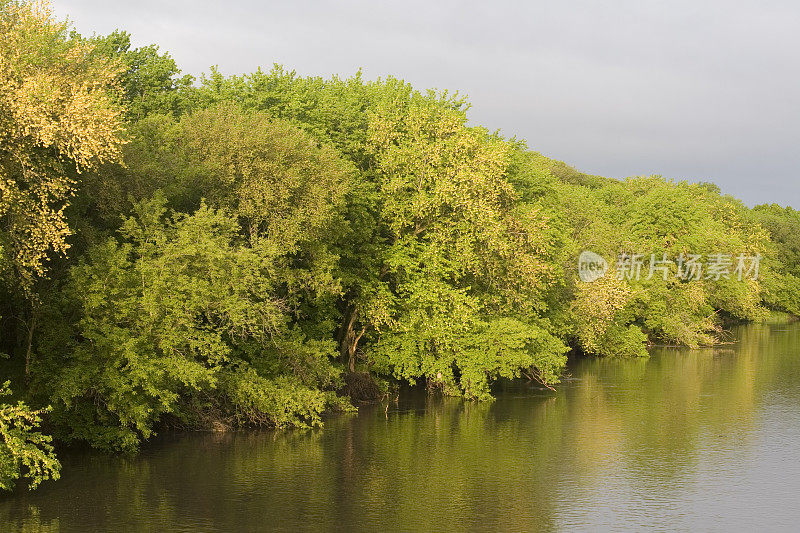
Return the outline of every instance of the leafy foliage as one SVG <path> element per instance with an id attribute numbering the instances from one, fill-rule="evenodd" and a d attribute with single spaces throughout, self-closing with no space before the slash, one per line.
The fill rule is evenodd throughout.
<path id="1" fill-rule="evenodd" d="M 85 262 L 73 268 L 71 282 L 66 289 L 79 317 L 72 336 L 75 345 L 59 359 L 64 369 L 57 371 L 52 393 L 56 414 L 71 430 L 67 437 L 87 440 L 101 447 L 130 449 L 152 434 L 153 425 L 162 415 L 175 412 L 185 392 L 214 390 L 222 371 L 255 367 L 267 376 L 292 375 L 297 383 L 307 386 L 327 386 L 337 374 L 327 361 L 332 344 L 308 342 L 291 324 L 286 299 L 279 297 L 275 247 L 264 241 L 250 247 L 240 235 L 238 223 L 224 211 L 213 210 L 203 205 L 191 215 L 167 214 L 162 196 L 153 200 L 136 206 L 137 215 L 126 220 L 121 230 L 121 242 L 113 238 L 90 249 Z M 279 404 L 294 395 L 290 387 L 278 387 L 270 382 L 254 380 L 249 390 L 239 385 L 231 389 L 246 394 L 254 387 L 271 398 L 273 408 L 281 410 L 281 424 L 291 424 L 294 416 L 311 417 L 320 405 L 301 407 L 299 416 Z"/>
<path id="2" fill-rule="evenodd" d="M 34 489 L 43 481 L 50 479 L 57 480 L 60 476 L 61 465 L 55 456 L 51 436 L 43 435 L 37 430 L 41 422 L 41 416 L 47 409 L 31 410 L 23 401 L 16 404 L 0 404 L 0 490 L 11 490 L 19 477 L 27 478 L 29 488 Z M 0 386 L 0 396 L 10 395 L 10 382 L 7 381 Z"/>
<path id="3" fill-rule="evenodd" d="M 29 290 L 36 277 L 43 275 L 48 252 L 66 253 L 69 230 L 63 213 L 73 189 L 75 173 L 91 169 L 99 162 L 116 160 L 119 156 L 121 128 L 121 109 L 116 101 L 118 63 L 94 55 L 92 43 L 67 36 L 67 24 L 54 20 L 47 4 L 4 2 L 0 5 L 0 229 L 0 269 L 9 284 Z"/>
<path id="4" fill-rule="evenodd" d="M 399 79 L 302 77 L 278 65 L 243 76 L 224 77 L 214 68 L 197 83 L 154 45 L 133 49 L 125 32 L 85 40 L 54 19 L 44 4 L 0 0 L 0 271 L 3 293 L 0 349 L 12 355 L 1 368 L 19 372 L 23 351 L 30 403 L 54 406 L 50 420 L 60 439 L 85 441 L 105 449 L 131 450 L 166 425 L 212 428 L 247 425 L 314 427 L 320 425 L 324 411 L 351 407 L 337 392 L 348 379 L 364 391 L 381 391 L 370 376 L 420 383 L 447 394 L 488 401 L 494 382 L 524 376 L 550 386 L 558 382 L 568 352 L 615 357 L 646 357 L 648 344 L 710 345 L 718 342 L 728 320 L 762 320 L 770 311 L 800 315 L 800 214 L 777 206 L 749 208 L 712 185 L 670 181 L 654 176 L 615 180 L 586 174 L 531 150 L 523 142 L 468 124 L 468 102 L 457 94 L 417 90 Z M 708 277 L 693 281 L 679 280 L 673 264 L 668 276 L 615 277 L 613 262 L 621 252 L 673 257 L 693 253 L 761 256 L 763 264 L 758 280 Z M 39 476 L 57 471 L 48 438 L 33 432 L 42 411 L 32 411 L 24 429 L 43 455 L 17 447 L 5 454 L 8 480 L 32 464 Z M 576 260 L 582 250 L 594 251 L 612 262 L 608 275 L 590 284 L 579 282 Z"/>

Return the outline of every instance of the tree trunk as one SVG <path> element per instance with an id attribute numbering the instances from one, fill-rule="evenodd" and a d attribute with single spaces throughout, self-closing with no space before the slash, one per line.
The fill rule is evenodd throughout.
<path id="1" fill-rule="evenodd" d="M 27 377 L 29 374 L 30 362 L 32 350 L 32 343 L 37 320 L 37 313 L 34 307 L 31 312 L 31 318 L 28 327 L 27 343 L 25 359 L 25 376 Z"/>
<path id="2" fill-rule="evenodd" d="M 345 314 L 340 335 L 340 351 L 343 362 L 347 363 L 350 373 L 355 372 L 356 355 L 357 351 L 358 343 L 365 331 L 366 327 L 363 327 L 359 333 L 355 333 L 354 326 L 356 321 L 357 313 L 356 309 L 351 307 Z"/>

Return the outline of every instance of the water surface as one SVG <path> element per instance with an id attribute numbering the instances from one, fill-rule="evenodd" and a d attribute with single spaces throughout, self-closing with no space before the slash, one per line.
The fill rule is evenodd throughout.
<path id="1" fill-rule="evenodd" d="M 0 530 L 64 531 L 445 530 L 565 530 L 631 529 L 771 530 L 800 528 L 800 325 L 764 326 L 735 329 L 737 343 L 717 349 L 692 350 L 660 348 L 647 360 L 589 359 L 575 363 L 555 393 L 527 384 L 506 387 L 492 404 L 478 404 L 411 393 L 401 395 L 397 403 L 362 408 L 358 414 L 329 419 L 324 429 L 311 431 L 165 435 L 135 457 L 125 458 L 85 452 L 62 454 L 63 476 L 33 492 L 22 491 L 0 498 Z"/>

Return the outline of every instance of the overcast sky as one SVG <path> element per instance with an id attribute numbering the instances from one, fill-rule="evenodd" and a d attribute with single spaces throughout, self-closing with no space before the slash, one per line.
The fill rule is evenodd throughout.
<path id="1" fill-rule="evenodd" d="M 672 178 L 712 182 L 749 204 L 772 202 L 800 208 L 800 75 L 800 2 L 685 2 L 621 1 L 459 2 L 297 1 L 278 3 L 250 1 L 54 0 L 57 14 L 69 17 L 82 34 L 108 33 L 119 27 L 131 33 L 135 45 L 155 43 L 174 57 L 183 70 L 196 76 L 216 64 L 224 74 L 246 73 L 278 62 L 305 75 L 353 74 L 360 67 L 369 79 L 390 74 L 411 82 L 415 87 L 457 90 L 469 96 L 471 121 L 527 140 L 530 147 L 585 171 L 618 178 L 653 173 Z"/>

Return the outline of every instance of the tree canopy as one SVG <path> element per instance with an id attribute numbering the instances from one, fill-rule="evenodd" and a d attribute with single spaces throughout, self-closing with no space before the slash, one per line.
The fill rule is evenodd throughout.
<path id="1" fill-rule="evenodd" d="M 774 205 L 749 208 L 712 185 L 641 176 L 620 181 L 586 174 L 529 149 L 525 142 L 469 123 L 467 99 L 447 92 L 416 89 L 399 79 L 303 77 L 280 66 L 227 78 L 214 68 L 197 82 L 155 45 L 133 49 L 125 32 L 84 38 L 53 17 L 46 4 L 0 0 L 0 350 L 0 367 L 24 402 L 0 405 L 0 488 L 26 475 L 33 485 L 58 473 L 50 439 L 37 428 L 44 416 L 58 441 L 82 441 L 103 449 L 133 450 L 163 427 L 221 429 L 238 426 L 317 427 L 327 411 L 352 409 L 359 400 L 380 397 L 401 382 L 472 400 L 490 400 L 497 381 L 522 377 L 556 387 L 569 355 L 646 357 L 648 344 L 667 343 L 694 347 L 719 343 L 730 321 L 759 321 L 773 313 L 800 314 L 799 214 Z M 582 281 L 578 261 L 582 251 L 604 258 L 608 267 L 590 282 Z M 761 265 L 741 276 L 744 257 Z M 705 270 L 689 272 L 698 257 L 707 261 Z"/>

